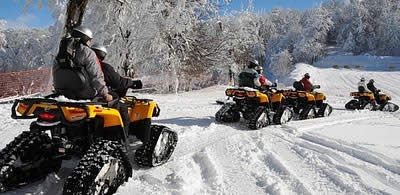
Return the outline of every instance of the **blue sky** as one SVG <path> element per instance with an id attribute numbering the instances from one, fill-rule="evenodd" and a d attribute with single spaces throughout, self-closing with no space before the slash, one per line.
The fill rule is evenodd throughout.
<path id="1" fill-rule="evenodd" d="M 52 25 L 54 22 L 54 20 L 51 16 L 51 12 L 48 8 L 47 0 L 43 0 L 43 4 L 42 8 L 38 8 L 38 0 L 33 0 L 34 2 L 28 9 L 25 14 L 22 12 L 24 4 L 26 0 L 0 0 L 0 20 L 6 20 L 9 27 L 46 27 Z M 277 7 L 286 8 L 298 9 L 302 10 L 313 7 L 317 6 L 321 1 L 327 1 L 325 0 L 253 0 L 255 9 L 258 11 L 269 11 L 273 8 Z M 244 7 L 245 9 L 247 6 L 247 0 L 232 0 L 231 4 L 229 5 L 228 10 L 239 10 Z"/>
<path id="2" fill-rule="evenodd" d="M 0 20 L 7 20 L 7 26 L 14 27 L 46 27 L 51 25 L 54 23 L 54 19 L 51 16 L 52 12 L 48 8 L 48 4 L 47 0 L 43 0 L 43 4 L 42 8 L 38 8 L 38 0 L 34 0 L 33 4 L 27 9 L 26 13 L 23 13 L 23 8 L 26 0 L 0 0 Z"/>

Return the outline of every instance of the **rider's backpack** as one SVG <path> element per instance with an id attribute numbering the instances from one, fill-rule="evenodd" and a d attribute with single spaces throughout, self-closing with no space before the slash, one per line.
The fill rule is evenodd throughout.
<path id="1" fill-rule="evenodd" d="M 242 72 L 241 72 L 238 77 L 239 77 L 239 87 L 248 87 L 255 88 L 254 79 L 256 79 L 257 78 L 256 73 Z"/>
<path id="2" fill-rule="evenodd" d="M 56 57 L 56 61 L 59 67 L 54 74 L 54 82 L 56 91 L 69 98 L 75 99 L 75 95 L 80 91 L 86 87 L 88 87 L 88 77 L 86 71 L 83 66 L 81 66 L 74 62 L 75 57 L 77 48 L 81 45 L 79 38 L 75 38 L 68 36 L 62 39 L 60 43 L 59 51 Z"/>
<path id="3" fill-rule="evenodd" d="M 76 53 L 76 48 L 80 45 L 79 38 L 75 38 L 68 36 L 63 38 L 62 39 L 60 43 L 59 51 L 56 58 L 57 63 L 59 64 L 61 68 L 74 68 L 76 67 L 74 62 L 73 59 L 74 58 Z"/>
<path id="4" fill-rule="evenodd" d="M 305 91 L 303 83 L 299 81 L 295 81 L 293 84 L 293 88 L 294 87 L 296 91 Z"/>

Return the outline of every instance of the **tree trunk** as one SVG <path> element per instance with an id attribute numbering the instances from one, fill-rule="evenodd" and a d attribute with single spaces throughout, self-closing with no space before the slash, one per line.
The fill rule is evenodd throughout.
<path id="1" fill-rule="evenodd" d="M 88 0 L 69 0 L 67 7 L 67 18 L 65 24 L 64 31 L 64 35 L 68 34 L 66 33 L 71 33 L 73 28 L 77 26 L 80 26 L 82 23 L 83 16 L 88 3 Z"/>

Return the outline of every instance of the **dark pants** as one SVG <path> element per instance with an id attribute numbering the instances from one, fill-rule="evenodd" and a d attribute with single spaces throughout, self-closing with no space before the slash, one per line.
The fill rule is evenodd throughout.
<path id="1" fill-rule="evenodd" d="M 120 97 L 116 94 L 117 93 L 111 92 L 111 94 L 113 97 L 113 102 L 111 106 L 110 104 L 110 107 L 118 109 L 119 113 L 120 113 L 122 122 L 123 122 L 124 128 L 124 134 L 125 138 L 127 138 L 129 134 L 129 127 L 130 121 L 128 113 L 128 105 L 119 101 Z"/>

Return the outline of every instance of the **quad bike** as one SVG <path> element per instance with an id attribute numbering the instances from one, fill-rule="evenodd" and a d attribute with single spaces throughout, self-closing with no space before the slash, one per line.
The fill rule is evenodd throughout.
<path id="1" fill-rule="evenodd" d="M 394 112 L 398 110 L 399 110 L 399 106 L 388 101 L 391 100 L 391 97 L 385 94 L 379 94 L 378 98 L 377 100 L 372 92 L 351 92 L 349 96 L 353 96 L 353 99 L 349 101 L 349 102 L 345 104 L 345 108 L 351 110 L 360 109 L 373 110 L 371 111 L 379 110 L 387 112 Z"/>
<path id="2" fill-rule="evenodd" d="M 215 115 L 217 122 L 237 122 L 241 119 L 241 113 L 243 117 L 247 122 L 247 124 L 250 129 L 259 129 L 263 127 L 267 126 L 271 124 L 284 124 L 291 120 L 293 114 L 291 109 L 286 106 L 282 104 L 285 98 L 281 93 L 269 92 L 262 92 L 253 88 L 243 87 L 238 88 L 231 88 L 226 90 L 225 92 L 227 96 L 232 98 L 234 102 L 229 102 L 224 104 Z"/>
<path id="3" fill-rule="evenodd" d="M 12 119 L 36 119 L 30 126 L 30 131 L 24 131 L 0 151 L 0 192 L 11 190 L 46 177 L 49 173 L 58 171 L 61 166 L 62 160 L 68 160 L 75 156 L 81 159 L 64 183 L 63 194 L 113 194 L 119 186 L 132 176 L 132 166 L 127 154 L 129 150 L 129 140 L 118 110 L 111 107 L 109 103 L 95 102 L 64 102 L 45 97 L 47 98 L 31 98 L 16 100 L 12 107 Z M 169 159 L 174 150 L 177 143 L 177 133 L 164 126 L 151 124 L 151 118 L 159 115 L 160 107 L 151 99 L 137 99 L 131 95 L 120 99 L 130 106 L 128 111 L 130 120 L 129 134 L 134 135 L 143 143 L 135 152 L 135 160 L 137 165 L 147 167 L 162 165 Z"/>
<path id="4" fill-rule="evenodd" d="M 285 105 L 293 109 L 296 118 L 300 120 L 309 119 L 319 117 L 326 117 L 330 115 L 332 111 L 332 107 L 328 104 L 323 101 L 326 100 L 326 96 L 322 93 L 316 92 L 315 91 L 311 92 L 307 92 L 298 87 L 294 83 L 295 90 L 281 90 L 282 94 L 286 97 Z M 314 85 L 315 90 L 321 87 L 318 85 Z"/>

